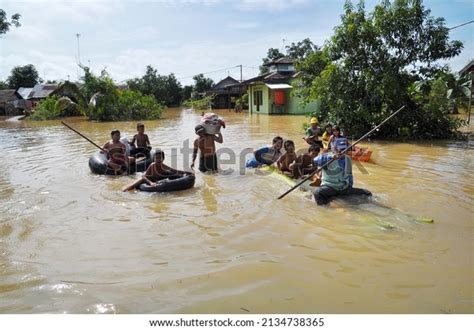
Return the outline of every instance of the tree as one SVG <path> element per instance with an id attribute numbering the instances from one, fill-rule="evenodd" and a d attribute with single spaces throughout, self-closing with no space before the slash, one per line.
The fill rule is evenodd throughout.
<path id="1" fill-rule="evenodd" d="M 300 92 L 307 96 L 307 101 L 318 98 L 321 102 L 320 120 L 326 119 L 343 127 L 346 133 L 360 136 L 400 106 L 407 105 L 407 109 L 385 125 L 379 134 L 387 136 L 396 135 L 399 127 L 416 127 L 417 136 L 432 136 L 430 129 L 435 121 L 446 115 L 443 111 L 427 116 L 423 104 L 416 101 L 410 93 L 411 88 L 415 82 L 427 79 L 435 79 L 439 73 L 447 69 L 436 62 L 441 59 L 448 59 L 459 54 L 463 46 L 460 41 L 449 41 L 449 30 L 445 25 L 444 19 L 430 16 L 430 11 L 423 6 L 421 0 L 385 0 L 367 14 L 362 0 L 356 7 L 350 2 L 346 2 L 340 25 L 335 28 L 335 32 L 321 52 L 309 57 L 302 62 L 303 76 L 313 78 L 300 81 Z M 444 131 L 449 132 L 456 128 L 457 123 L 449 122 Z"/>
<path id="2" fill-rule="evenodd" d="M 37 83 L 42 82 L 36 69 L 31 63 L 27 65 L 14 67 L 11 71 L 10 75 L 7 80 L 10 88 L 15 89 L 15 90 L 21 87 L 34 87 Z"/>
<path id="3" fill-rule="evenodd" d="M 199 99 L 205 96 L 206 91 L 207 92 L 213 87 L 214 83 L 212 79 L 211 78 L 207 78 L 202 74 L 198 74 L 193 77 L 194 83 L 195 81 L 192 91 L 192 97 L 195 99 Z"/>
<path id="4" fill-rule="evenodd" d="M 165 104 L 168 106 L 177 106 L 181 103 L 182 97 L 181 92 L 182 88 L 180 83 L 172 72 L 169 76 L 160 75 L 156 72 L 158 71 L 151 66 L 149 64 L 146 69 L 145 75 L 140 78 L 131 79 L 127 81 L 127 84 L 130 89 L 141 92 L 142 94 L 154 96 L 157 101 Z"/>
<path id="5" fill-rule="evenodd" d="M 4 81 L 0 81 L 0 90 L 10 89 L 9 88 L 8 83 Z"/>
<path id="6" fill-rule="evenodd" d="M 263 64 L 259 67 L 261 76 L 262 75 L 265 74 L 269 72 L 269 68 L 264 64 L 267 64 L 271 62 L 280 58 L 284 57 L 285 55 L 278 50 L 280 49 L 275 48 L 271 48 L 267 50 L 267 55 L 266 57 L 262 59 Z"/>
<path id="7" fill-rule="evenodd" d="M 185 100 L 186 100 L 190 99 L 192 95 L 192 91 L 193 87 L 192 85 L 187 85 L 182 88 L 181 96 L 181 102 Z"/>
<path id="8" fill-rule="evenodd" d="M 306 38 L 301 41 L 296 43 L 291 43 L 291 45 L 285 47 L 286 49 L 287 56 L 294 60 L 299 61 L 303 60 L 315 52 L 319 50 L 319 47 L 312 42 L 309 38 Z"/>
<path id="9" fill-rule="evenodd" d="M 21 25 L 19 21 L 21 15 L 17 13 L 11 16 L 11 18 L 9 22 L 5 11 L 2 9 L 0 9 L 0 35 L 5 34 L 9 31 L 11 26 L 19 27 Z"/>

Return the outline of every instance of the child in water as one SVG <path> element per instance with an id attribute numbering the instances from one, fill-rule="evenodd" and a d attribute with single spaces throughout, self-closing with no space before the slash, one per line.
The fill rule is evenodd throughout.
<path id="1" fill-rule="evenodd" d="M 139 153 L 148 156 L 150 153 L 151 148 L 149 139 L 147 134 L 144 133 L 145 129 L 145 128 L 144 124 L 138 122 L 137 127 L 137 131 L 138 133 L 134 135 L 132 140 L 130 144 L 135 147 L 130 153 L 134 155 Z M 135 144 L 136 141 L 136 146 Z"/>
<path id="2" fill-rule="evenodd" d="M 325 127 L 325 132 L 323 133 L 321 141 L 322 141 L 323 147 L 326 151 L 329 149 L 329 144 L 330 138 L 333 133 L 332 125 L 331 124 L 327 124 Z"/>
<path id="3" fill-rule="evenodd" d="M 195 132 L 198 136 L 194 142 L 193 157 L 192 161 L 191 168 L 194 169 L 196 158 L 199 150 L 200 151 L 199 168 L 200 172 L 217 172 L 218 168 L 216 150 L 215 142 L 219 143 L 223 143 L 223 137 L 220 132 L 215 135 L 207 134 L 205 132 L 205 128 L 201 125 L 197 125 L 195 128 Z"/>
<path id="4" fill-rule="evenodd" d="M 284 142 L 284 148 L 286 152 L 286 153 L 279 158 L 277 162 L 278 169 L 288 176 L 293 176 L 291 165 L 292 164 L 296 161 L 297 156 L 295 152 L 295 146 L 293 141 L 292 140 L 288 140 Z"/>
<path id="5" fill-rule="evenodd" d="M 102 153 L 106 153 L 108 158 L 107 164 L 111 169 L 115 171 L 119 174 L 122 172 L 127 170 L 130 164 L 134 163 L 135 158 L 126 156 L 126 146 L 120 140 L 120 132 L 117 128 L 111 131 L 111 141 L 107 142 L 103 147 Z"/>
<path id="6" fill-rule="evenodd" d="M 144 175 L 133 183 L 123 189 L 124 192 L 132 189 L 137 188 L 143 183 L 147 183 L 151 186 L 155 186 L 159 180 L 165 179 L 172 176 L 179 175 L 192 175 L 192 173 L 178 170 L 172 168 L 163 163 L 165 156 L 163 150 L 157 149 L 154 155 L 154 162 L 149 165 Z"/>
<path id="7" fill-rule="evenodd" d="M 291 165 L 290 166 L 292 170 L 294 178 L 298 178 L 304 175 L 308 174 L 312 172 L 316 169 L 313 165 L 314 158 L 318 156 L 320 152 L 320 147 L 316 145 L 311 145 L 308 150 L 308 152 L 301 155 L 297 157 L 295 164 Z"/>

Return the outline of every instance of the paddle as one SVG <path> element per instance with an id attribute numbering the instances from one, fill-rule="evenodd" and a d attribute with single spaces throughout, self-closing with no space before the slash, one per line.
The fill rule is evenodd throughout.
<path id="1" fill-rule="evenodd" d="M 65 122 L 61 121 L 61 125 L 62 124 L 70 129 L 88 141 L 98 148 L 104 152 L 106 152 L 105 150 L 94 142 L 84 135 L 67 124 Z"/>
<path id="2" fill-rule="evenodd" d="M 377 130 L 385 123 L 393 117 L 403 109 L 405 108 L 405 105 L 404 105 L 384 120 L 378 125 L 371 130 L 349 146 L 340 153 L 344 154 L 361 141 Z M 309 174 L 307 178 L 304 179 L 287 191 L 283 194 L 278 197 L 278 199 L 281 199 L 301 185 L 308 180 L 315 174 L 321 171 L 322 169 L 338 159 L 338 157 L 335 157 L 330 160 Z"/>

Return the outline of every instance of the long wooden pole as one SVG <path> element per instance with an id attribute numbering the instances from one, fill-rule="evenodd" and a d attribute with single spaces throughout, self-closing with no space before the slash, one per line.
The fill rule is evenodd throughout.
<path id="1" fill-rule="evenodd" d="M 70 129 L 88 141 L 98 148 L 103 151 L 105 151 L 105 150 L 94 142 L 84 135 L 67 124 L 65 122 L 61 121 L 61 125 L 62 124 Z"/>
<path id="2" fill-rule="evenodd" d="M 340 153 L 343 154 L 350 150 L 351 148 L 367 137 L 375 131 L 377 130 L 385 123 L 397 114 L 403 109 L 405 108 L 405 105 L 404 105 L 371 130 L 349 146 Z M 281 199 L 301 185 L 308 180 L 315 174 L 333 162 L 338 158 L 336 157 L 330 160 L 309 174 L 308 177 L 301 181 L 283 194 L 278 197 L 278 199 Z"/>

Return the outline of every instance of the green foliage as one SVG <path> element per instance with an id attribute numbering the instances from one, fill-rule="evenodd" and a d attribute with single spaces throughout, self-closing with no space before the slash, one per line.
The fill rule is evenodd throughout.
<path id="1" fill-rule="evenodd" d="M 10 88 L 11 88 L 16 90 L 21 87 L 34 87 L 37 83 L 42 82 L 36 69 L 31 63 L 27 65 L 14 67 L 11 71 L 10 75 L 7 80 Z"/>
<path id="2" fill-rule="evenodd" d="M 119 90 L 107 73 L 104 70 L 99 77 L 94 76 L 88 67 L 84 67 L 85 74 L 83 78 L 84 83 L 81 90 L 86 99 L 90 99 L 94 100 L 88 105 L 87 114 L 91 120 L 106 121 L 141 120 L 159 119 L 164 109 L 163 105 L 157 102 L 153 95 L 145 95 L 135 90 Z"/>
<path id="3" fill-rule="evenodd" d="M 48 97 L 44 100 L 40 102 L 34 113 L 28 119 L 35 120 L 51 120 L 60 118 L 65 117 L 82 115 L 80 107 L 76 104 L 72 102 L 69 98 L 65 97 L 60 97 L 56 95 L 53 95 Z"/>
<path id="4" fill-rule="evenodd" d="M 303 60 L 314 53 L 315 52 L 319 50 L 319 47 L 312 42 L 309 38 L 306 38 L 296 43 L 292 43 L 290 44 L 292 45 L 284 47 L 286 48 L 286 56 L 297 61 L 297 62 Z"/>
<path id="5" fill-rule="evenodd" d="M 207 78 L 202 74 L 201 74 L 194 76 L 193 79 L 195 83 L 192 90 L 192 98 L 195 99 L 199 99 L 204 98 L 206 93 L 213 87 L 214 83 L 212 79 L 211 78 Z"/>
<path id="6" fill-rule="evenodd" d="M 296 43 L 292 43 L 288 46 L 285 46 L 285 55 L 280 50 L 276 48 L 272 48 L 268 49 L 266 57 L 262 59 L 263 64 L 259 67 L 261 75 L 265 74 L 269 72 L 269 67 L 264 65 L 283 57 L 287 57 L 293 59 L 297 63 L 303 60 L 315 52 L 319 50 L 319 47 L 312 42 L 309 38 L 306 38 Z"/>
<path id="7" fill-rule="evenodd" d="M 9 88 L 8 83 L 4 81 L 0 81 L 0 90 L 10 89 Z"/>
<path id="8" fill-rule="evenodd" d="M 462 43 L 458 41 L 449 41 L 449 34 L 442 18 L 433 18 L 419 0 L 385 0 L 375 7 L 372 13 L 366 13 L 363 0 L 356 7 L 350 2 L 346 2 L 340 25 L 335 28 L 335 33 L 322 50 L 317 50 L 296 66 L 302 73 L 295 93 L 301 95 L 306 102 L 317 99 L 322 102 L 318 115 L 320 121 L 327 121 L 341 126 L 348 135 L 361 136 L 403 104 L 408 107 L 389 122 L 377 133 L 381 136 L 395 136 L 399 134 L 399 128 L 408 127 L 415 137 L 446 137 L 454 131 L 458 124 L 453 122 L 448 118 L 445 104 L 427 95 L 435 87 L 434 91 L 445 93 L 440 97 L 446 99 L 446 91 L 442 91 L 437 85 L 424 88 L 418 83 L 421 94 L 415 92 L 417 82 L 436 78 L 445 68 L 436 63 L 437 60 L 450 58 L 459 54 L 462 48 Z M 442 106 L 443 110 L 434 110 L 438 106 Z M 444 125 L 443 130 L 437 128 Z"/>
<path id="9" fill-rule="evenodd" d="M 158 74 L 156 69 L 149 65 L 146 69 L 144 77 L 132 79 L 127 82 L 128 87 L 133 90 L 138 91 L 145 95 L 153 95 L 157 102 L 166 104 L 168 106 L 178 106 L 182 100 L 182 88 L 180 83 L 173 74 L 166 76 Z"/>
<path id="10" fill-rule="evenodd" d="M 9 31 L 11 26 L 19 27 L 21 25 L 19 21 L 21 15 L 17 13 L 11 16 L 11 18 L 9 22 L 5 11 L 2 9 L 0 9 L 0 35 L 5 34 Z"/>
<path id="11" fill-rule="evenodd" d="M 236 102 L 236 107 L 240 109 L 248 109 L 249 103 L 249 96 L 247 92 L 246 91 L 243 95 L 242 93 L 242 98 L 237 98 L 235 104 Z"/>
<path id="12" fill-rule="evenodd" d="M 192 85 L 187 85 L 183 87 L 181 93 L 181 100 L 186 100 L 190 99 L 192 95 L 192 91 L 193 87 Z"/>
<path id="13" fill-rule="evenodd" d="M 280 49 L 275 48 L 271 48 L 267 50 L 267 55 L 266 57 L 262 59 L 263 64 L 259 67 L 260 71 L 260 74 L 265 74 L 269 72 L 269 68 L 266 66 L 264 65 L 283 57 L 286 56 L 278 50 Z"/>
<path id="14" fill-rule="evenodd" d="M 199 99 L 189 99 L 182 103 L 185 107 L 200 110 L 205 110 L 209 108 L 211 104 L 213 99 L 215 98 L 215 94 L 211 94 L 206 96 Z"/>

